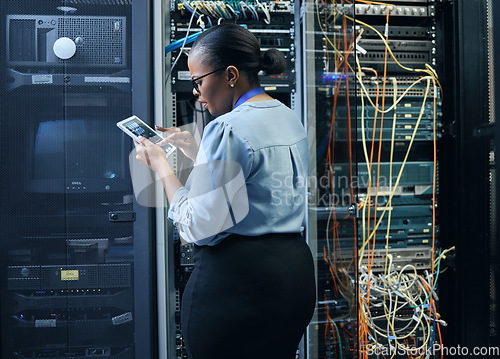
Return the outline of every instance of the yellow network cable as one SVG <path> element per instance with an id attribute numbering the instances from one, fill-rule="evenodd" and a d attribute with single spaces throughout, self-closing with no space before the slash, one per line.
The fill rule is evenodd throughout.
<path id="1" fill-rule="evenodd" d="M 362 241 L 363 245 L 359 251 L 359 263 L 358 267 L 362 267 L 362 261 L 364 254 L 364 249 L 367 243 L 366 236 L 366 207 L 370 205 L 370 198 L 371 176 L 371 171 L 370 162 L 366 145 L 365 129 L 364 122 L 364 96 L 361 96 L 361 125 L 362 129 L 361 133 L 362 137 L 362 144 L 367 168 L 368 178 L 368 187 L 366 201 L 362 211 Z"/>
<path id="2" fill-rule="evenodd" d="M 399 335 L 395 328 L 395 321 L 398 310 L 407 306 L 407 304 L 415 304 L 423 302 L 422 297 L 423 293 L 421 291 L 412 296 L 411 290 L 416 287 L 418 277 L 415 266 L 408 265 L 402 268 L 396 279 L 392 274 L 390 278 L 386 275 L 382 278 L 382 282 L 388 282 L 392 286 L 396 285 L 398 291 L 397 295 L 393 293 L 385 293 L 389 295 L 389 314 L 393 319 L 388 321 L 392 331 L 385 334 L 376 326 L 373 320 L 369 320 L 368 311 L 365 305 L 361 306 L 364 310 L 360 312 L 360 319 L 368 324 L 372 328 L 373 332 L 384 338 L 392 340 L 400 341 L 411 336 L 416 331 L 418 327 L 422 327 L 425 339 L 422 344 L 418 349 L 424 349 L 428 343 L 430 338 L 430 325 L 428 321 L 425 323 L 422 309 L 411 318 L 417 322 L 411 332 L 404 335 Z M 402 275 L 408 268 L 414 271 L 414 276 Z M 407 301 L 398 308 L 398 296 L 403 298 Z M 360 278 L 361 285 L 368 275 Z M 386 306 L 385 301 L 379 305 Z M 376 290 L 376 281 L 374 284 Z M 393 305 L 393 296 L 395 299 Z M 394 306 L 394 310 L 390 309 Z M 413 350 L 416 348 L 410 348 Z M 404 347 L 401 343 L 400 345 Z M 410 349 L 406 347 L 405 349 Z"/>
<path id="3" fill-rule="evenodd" d="M 393 332 L 393 336 L 395 337 L 396 341 L 396 345 L 398 345 L 403 349 L 408 351 L 413 350 L 413 351 L 417 350 L 425 349 L 426 345 L 427 345 L 430 334 L 430 326 L 429 322 L 427 322 L 427 326 L 428 330 L 426 332 L 425 327 L 423 322 L 421 323 L 422 327 L 423 334 L 427 333 L 426 338 L 426 340 L 420 347 L 416 348 L 409 348 L 399 341 L 408 337 L 410 335 L 407 335 L 403 337 L 397 337 L 394 328 L 395 311 L 392 315 L 393 319 L 391 324 L 390 326 Z M 390 201 L 391 203 L 392 198 L 391 198 L 388 205 L 389 207 L 391 206 Z M 387 315 L 387 311 L 385 306 L 384 305 L 384 310 Z M 421 316 L 420 316 L 422 319 L 423 314 L 422 310 L 421 312 Z M 413 331 L 410 334 L 416 330 L 416 326 Z M 392 181 L 392 173 L 390 177 Z M 385 299 L 385 291 L 384 293 L 384 301 Z M 438 261 L 441 257 L 441 256 L 437 259 Z M 391 165 L 391 170 L 392 168 L 392 163 Z M 391 154 L 391 158 L 392 160 L 392 156 Z M 389 215 L 390 217 L 390 213 L 389 211 Z M 389 311 L 390 315 L 391 311 Z M 378 334 L 382 335 L 381 333 Z M 435 262 L 434 265 L 436 265 Z M 394 127 L 394 122 L 393 125 Z M 386 252 L 387 254 L 387 249 Z M 387 271 L 387 266 L 386 269 Z M 384 284 L 385 286 L 385 281 Z"/>
<path id="4" fill-rule="evenodd" d="M 397 178 L 393 189 L 389 196 L 389 201 L 392 200 L 398 186 L 411 149 L 413 142 L 425 109 L 425 105 L 429 91 L 430 83 L 430 79 L 427 82 L 426 90 L 424 95 L 423 104 L 413 132 L 411 137 L 407 151 L 405 157 L 403 161 Z M 385 214 L 389 207 L 385 206 L 383 211 L 373 231 L 369 236 L 368 241 L 375 235 L 375 230 L 379 227 L 382 220 Z M 363 249 L 366 245 L 366 243 L 363 243 Z"/>
<path id="5" fill-rule="evenodd" d="M 364 94 L 377 112 L 387 113 L 394 109 L 391 142 L 390 173 L 390 183 L 389 187 L 392 191 L 389 197 L 388 203 L 384 208 L 379 220 L 371 233 L 366 232 L 366 207 L 370 205 L 370 186 L 362 212 L 363 236 L 363 245 L 360 249 L 359 264 L 361 268 L 365 247 L 371 240 L 384 217 L 385 212 L 389 210 L 388 219 L 388 225 L 386 237 L 386 255 L 391 260 L 387 249 L 392 205 L 392 199 L 397 189 L 412 145 L 423 114 L 425 104 L 429 93 L 430 81 L 437 82 L 441 88 L 435 72 L 428 64 L 425 65 L 426 69 L 419 69 L 415 70 L 401 65 L 392 52 L 382 35 L 372 27 L 360 21 L 354 21 L 371 29 L 380 36 L 391 56 L 398 65 L 405 70 L 424 73 L 428 75 L 418 79 L 406 89 L 398 99 L 397 94 L 397 80 L 393 79 L 394 88 L 393 105 L 387 109 L 381 109 L 372 101 L 360 75 L 355 72 L 345 58 L 348 54 L 342 54 L 328 36 L 322 25 L 319 15 L 319 9 L 318 0 L 315 1 L 316 9 L 319 27 L 325 36 L 325 40 L 333 49 L 335 54 L 357 75 L 362 91 L 361 99 L 362 107 L 362 144 L 368 171 L 369 184 L 372 182 L 370 164 L 366 147 L 366 132 L 364 126 Z M 392 188 L 392 167 L 396 118 L 396 107 L 412 88 L 425 80 L 427 83 L 422 108 L 409 144 L 407 152 L 394 186 Z M 360 312 L 360 320 L 368 325 L 377 334 L 386 338 L 395 336 L 395 343 L 406 350 L 414 349 L 404 345 L 401 341 L 410 336 L 420 327 L 425 338 L 424 343 L 418 348 L 423 348 L 429 343 L 430 333 L 430 321 L 425 321 L 423 311 L 419 311 L 418 322 L 411 332 L 399 337 L 394 325 L 398 311 L 403 307 L 397 305 L 398 298 L 392 299 L 393 294 L 386 291 L 386 285 L 390 282 L 387 278 L 388 273 L 391 269 L 391 263 L 387 264 L 387 258 L 384 270 L 383 287 L 382 291 L 384 298 L 383 307 L 388 324 L 388 330 L 387 335 L 376 328 L 375 323 L 371 322 L 368 310 L 369 297 L 366 301 L 361 300 L 362 308 L 367 309 Z M 406 286 L 404 294 L 408 303 L 423 303 L 420 293 L 412 294 L 412 289 L 415 285 L 416 277 L 414 277 L 411 285 Z M 378 344 L 372 336 L 370 342 L 366 341 L 366 346 L 361 348 L 361 352 L 365 352 L 366 348 L 374 348 Z M 395 283 L 399 284 L 403 283 L 401 279 L 402 272 L 410 267 L 416 272 L 413 266 L 405 266 Z M 390 306 L 388 311 L 385 302 L 386 294 L 390 297 Z M 362 332 L 366 335 L 370 333 L 370 329 L 361 327 Z M 358 56 L 355 57 L 359 69 L 361 69 Z M 434 84 L 434 92 L 436 97 L 437 90 Z M 351 17 L 345 16 L 345 18 L 353 21 Z M 340 13 L 335 7 L 333 12 Z M 369 288 L 370 282 L 366 282 Z M 393 336 L 389 335 L 392 331 Z"/>
<path id="6" fill-rule="evenodd" d="M 370 103 L 374 109 L 378 112 L 383 113 L 387 113 L 391 111 L 403 100 L 406 95 L 413 87 L 417 85 L 421 82 L 425 80 L 432 80 L 435 79 L 431 76 L 426 76 L 418 78 L 415 82 L 408 86 L 401 96 L 395 100 L 392 106 L 390 106 L 387 110 L 381 109 L 376 105 L 374 104 L 369 95 L 368 91 L 365 86 L 362 80 L 362 76 L 357 75 L 358 81 L 361 87 L 362 91 L 362 93 L 365 93 Z M 436 89 L 434 89 L 434 93 L 436 93 Z"/>
<path id="7" fill-rule="evenodd" d="M 420 72 L 425 73 L 435 78 L 441 89 L 442 90 L 441 86 L 438 80 L 438 76 L 435 70 L 429 65 L 425 64 L 426 69 L 415 69 L 408 67 L 404 66 L 397 60 L 389 46 L 384 36 L 377 30 L 373 27 L 357 19 L 354 19 L 345 14 L 343 14 L 346 18 L 354 22 L 367 27 L 376 33 L 381 39 L 386 47 L 392 58 L 399 67 L 408 71 L 413 72 Z M 337 12 L 339 10 L 334 7 Z"/>
<path id="8" fill-rule="evenodd" d="M 431 330 L 429 321 L 427 321 L 427 325 L 428 329 L 426 338 L 420 347 L 415 349 L 418 350 L 424 349 L 427 345 L 430 339 L 430 334 Z M 401 276 L 406 268 L 407 267 L 413 267 L 415 272 L 415 284 L 418 278 L 418 274 L 416 273 L 416 269 L 412 266 L 407 265 L 402 268 L 399 274 L 397 279 L 399 284 L 401 281 Z M 422 330 L 425 336 L 426 331 L 425 330 L 424 321 L 422 320 L 423 316 L 423 310 L 419 310 L 420 315 L 419 320 L 422 325 Z M 397 337 L 395 340 L 398 346 L 398 339 L 401 340 L 411 336 L 417 327 L 415 327 L 411 332 L 401 337 Z M 395 316 L 393 316 L 392 321 L 392 329 L 394 325 Z M 415 306 L 417 304 L 414 300 L 409 303 Z M 397 294 L 395 299 L 397 304 L 398 298 Z M 395 335 L 394 328 L 393 330 L 393 335 Z M 420 303 L 424 302 L 420 299 Z M 405 347 L 401 344 L 400 344 L 403 348 Z"/>
<path id="9" fill-rule="evenodd" d="M 396 106 L 394 109 L 392 130 L 391 139 L 390 163 L 389 170 L 389 189 L 393 188 L 392 187 L 392 167 L 394 148 L 394 141 L 396 125 Z M 390 262 L 388 268 L 388 260 L 391 259 L 392 263 L 392 256 L 390 257 L 389 252 L 389 240 L 391 217 L 391 211 L 389 211 L 388 217 L 388 221 L 386 235 L 386 243 L 385 247 L 386 251 L 386 256 L 384 270 L 384 278 L 387 276 L 388 270 L 390 271 Z M 397 80 L 393 77 L 393 85 L 394 89 L 393 96 L 393 101 L 396 101 L 397 97 Z M 384 279 L 383 283 L 384 284 L 383 289 L 384 294 L 383 299 L 383 303 L 385 303 L 386 295 L 386 282 Z M 386 318 L 389 323 L 389 317 L 385 305 L 383 307 Z M 388 207 L 389 205 L 392 211 L 392 199 L 388 201 Z"/>
<path id="10" fill-rule="evenodd" d="M 436 80 L 435 72 L 432 68 L 432 71 L 420 70 L 417 71 L 428 73 L 431 75 L 420 78 L 407 88 L 400 98 L 395 101 L 391 107 L 386 110 L 382 110 L 378 109 L 378 106 L 374 105 L 369 96 L 360 76 L 358 75 L 359 82 L 368 99 L 377 111 L 386 113 L 394 109 L 397 105 L 404 97 L 412 87 L 424 80 L 427 80 L 427 86 L 422 107 L 424 108 L 429 88 L 429 80 L 432 79 Z M 369 180 L 371 184 L 371 173 L 367 154 L 364 124 L 364 111 L 362 110 L 362 126 L 363 148 L 367 164 Z M 325 35 L 326 33 L 322 27 L 319 15 L 318 0 L 316 0 L 316 7 L 319 25 L 322 31 Z M 401 175 L 412 143 L 415 136 L 415 132 L 414 130 L 410 144 L 406 157 L 400 172 Z M 362 23 L 364 25 L 372 29 L 383 39 L 386 46 L 388 45 L 382 35 L 374 28 L 366 24 Z M 363 225 L 364 225 L 366 218 L 366 204 L 363 208 Z M 361 255 L 364 251 L 364 247 L 366 246 L 366 241 L 363 237 L 363 246 L 361 250 Z M 422 111 L 421 110 L 415 131 L 417 128 L 422 116 Z M 361 69 L 358 56 L 356 56 L 356 61 L 359 69 Z M 338 50 L 332 42 L 328 41 L 337 53 Z M 362 109 L 364 108 L 364 99 L 361 95 Z M 370 202 L 370 196 L 368 192 L 367 198 L 368 206 Z M 390 197 L 391 201 L 397 185 Z M 400 66 L 408 70 L 413 71 L 412 69 Z M 367 228 L 363 227 L 363 232 L 364 234 Z M 381 215 L 383 216 L 388 206 Z M 379 221 L 376 227 L 380 225 L 380 219 Z M 398 176 L 397 184 L 399 181 L 400 176 Z M 327 40 L 328 36 L 324 36 Z M 369 187 L 367 191 L 371 191 Z M 371 236 L 367 239 L 370 240 Z M 360 261 L 362 257 L 360 256 Z"/>
<path id="11" fill-rule="evenodd" d="M 438 76 L 436 72 L 429 64 L 425 64 L 425 69 L 415 69 L 402 65 L 396 58 L 389 46 L 384 36 L 377 30 L 372 26 L 368 24 L 357 19 L 355 19 L 338 10 L 335 5 L 332 8 L 334 12 L 342 15 L 354 23 L 356 23 L 366 27 L 373 31 L 380 37 L 392 58 L 399 67 L 410 72 L 424 73 L 427 74 L 435 79 L 441 90 L 441 93 L 443 93 L 441 84 L 438 79 Z M 319 14 L 318 1 L 316 0 L 317 11 Z M 329 41 L 336 51 L 338 51 L 334 45 Z M 321 30 L 326 34 L 320 25 Z M 390 5 L 389 3 L 385 5 Z"/>
<path id="12" fill-rule="evenodd" d="M 363 258 L 364 249 L 371 238 L 375 233 L 382 220 L 385 213 L 390 207 L 391 205 L 392 198 L 398 185 L 413 141 L 420 121 L 423 114 L 425 104 L 429 90 L 430 84 L 430 79 L 428 79 L 422 107 L 420 114 L 411 139 L 409 147 L 396 181 L 395 186 L 389 198 L 388 203 L 385 207 L 379 220 L 371 235 L 369 237 L 367 241 L 365 236 L 364 238 L 363 245 L 360 251 L 360 258 Z M 362 114 L 362 131 L 363 143 L 365 158 L 367 161 L 367 165 L 369 169 L 369 163 L 364 134 L 364 118 Z M 407 336 L 399 337 L 395 335 L 396 339 L 396 343 L 398 343 L 397 339 L 401 340 L 411 335 L 415 331 L 418 326 L 416 326 Z M 427 340 L 422 344 L 421 349 L 427 344 L 430 334 L 430 324 L 427 323 L 429 329 L 427 332 Z M 392 322 L 389 321 L 393 334 L 396 334 L 394 328 L 394 322 L 395 314 L 394 312 Z M 389 339 L 390 336 L 383 333 L 374 328 L 373 329 L 378 334 Z M 363 211 L 363 228 L 366 219 L 364 215 L 365 209 Z M 422 322 L 422 329 L 424 333 L 426 332 L 424 324 Z M 361 96 L 362 106 L 364 106 L 363 96 Z M 364 227 L 363 231 L 364 235 L 366 235 L 366 231 Z M 370 170 L 368 170 L 370 180 L 371 175 Z M 362 318 L 367 319 L 363 314 Z M 409 268 L 406 265 L 404 269 Z M 397 299 L 396 303 L 395 307 L 397 307 Z"/>
<path id="13" fill-rule="evenodd" d="M 389 46 L 387 41 L 381 33 L 373 27 L 357 19 L 353 19 L 353 18 L 340 11 L 336 7 L 334 3 L 332 8 L 334 13 L 343 15 L 347 19 L 355 23 L 359 24 L 368 28 L 373 31 L 380 37 L 392 58 L 398 66 L 410 72 L 415 72 L 424 73 L 434 78 L 438 84 L 440 88 L 442 94 L 442 88 L 440 83 L 436 72 L 429 64 L 425 64 L 425 69 L 415 69 L 402 65 L 396 58 Z M 325 38 L 332 47 L 336 53 L 342 56 L 342 54 L 337 48 L 334 43 L 330 40 L 324 28 L 322 27 L 320 18 L 319 17 L 319 7 L 318 0 L 315 0 L 316 12 L 318 20 L 318 24 L 322 33 L 325 35 Z M 348 64 L 353 73 L 355 72 L 349 64 Z M 384 4 L 389 6 L 392 4 Z M 325 11 L 327 11 L 326 8 L 325 6 Z"/>

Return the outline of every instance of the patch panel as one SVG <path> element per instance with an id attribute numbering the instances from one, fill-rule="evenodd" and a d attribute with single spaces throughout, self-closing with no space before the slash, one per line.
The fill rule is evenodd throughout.
<path id="1" fill-rule="evenodd" d="M 393 54 L 400 64 L 410 64 L 420 66 L 431 62 L 431 54 L 424 52 L 394 52 Z M 358 55 L 361 63 L 367 65 L 384 63 L 386 58 L 389 64 L 395 66 L 395 62 L 390 55 L 386 55 L 384 51 L 370 51 L 365 53 L 361 53 Z M 398 67 L 391 68 L 394 72 Z"/>
<path id="2" fill-rule="evenodd" d="M 336 13 L 338 15 L 345 14 L 349 16 L 356 15 L 354 16 L 371 17 L 387 16 L 387 12 L 389 12 L 390 17 L 405 17 L 415 19 L 428 19 L 435 16 L 435 9 L 434 5 L 413 4 L 413 5 L 406 4 L 398 5 L 387 5 L 367 4 L 357 3 L 353 6 L 352 4 L 343 4 L 328 5 L 328 14 Z M 305 6 L 304 11 L 316 12 L 316 4 L 309 4 Z M 324 6 L 318 6 L 320 12 L 324 12 Z"/>
<path id="3" fill-rule="evenodd" d="M 427 40 L 432 41 L 435 37 L 435 29 L 431 26 L 399 26 L 389 25 L 387 34 L 389 39 L 407 39 L 411 41 L 420 40 Z M 376 25 L 372 26 L 372 28 L 361 25 L 356 26 L 357 33 L 360 33 L 360 30 L 363 29 L 362 38 L 375 38 L 380 40 L 380 37 L 373 29 L 377 30 L 380 34 L 385 34 L 385 26 Z"/>
<path id="4" fill-rule="evenodd" d="M 433 162 L 406 162 L 399 184 L 401 186 L 412 185 L 410 186 L 429 185 L 433 183 Z M 386 162 L 385 162 L 372 166 L 371 173 L 372 178 L 376 180 L 377 178 L 377 172 L 380 166 L 379 181 L 379 185 L 384 187 L 389 186 L 390 178 L 390 172 L 391 164 Z M 368 169 L 366 163 L 360 162 L 358 165 L 358 176 L 355 183 L 358 188 L 367 188 L 369 183 Z M 392 184 L 394 185 L 399 172 L 402 166 L 402 162 L 394 162 L 392 165 Z M 338 173 L 344 173 L 348 169 L 347 164 L 338 164 L 334 166 L 334 170 Z"/>
<path id="5" fill-rule="evenodd" d="M 396 95 L 398 98 L 404 95 L 407 98 L 424 98 L 426 91 L 427 81 L 416 77 L 403 77 L 395 76 L 397 83 Z M 363 76 L 361 80 L 370 97 L 382 96 L 392 98 L 394 96 L 393 77 L 389 76 L 385 80 L 386 85 L 385 92 L 382 93 L 381 88 L 383 84 L 382 79 L 368 76 Z M 360 84 L 355 85 L 354 82 L 349 88 L 349 96 L 360 96 L 365 94 Z M 435 88 L 431 82 L 427 96 L 429 102 L 433 97 L 440 98 L 439 88 Z M 338 94 L 340 96 L 346 96 L 347 92 L 345 87 L 340 87 Z"/>
<path id="6" fill-rule="evenodd" d="M 432 141 L 434 136 L 432 131 L 426 130 L 419 130 L 413 137 L 413 130 L 406 128 L 397 128 L 394 132 L 394 136 L 391 129 L 383 129 L 380 135 L 380 129 L 376 128 L 374 136 L 373 130 L 367 129 L 365 131 L 365 139 L 371 140 L 373 136 L 375 141 L 390 141 L 393 137 L 395 141 L 409 141 L 413 139 L 415 141 Z M 357 131 L 358 135 L 358 139 L 362 139 L 362 129 L 358 127 Z M 408 127 L 412 127 L 409 124 Z"/>
<path id="7" fill-rule="evenodd" d="M 413 5 L 415 6 L 401 5 L 392 6 L 390 5 L 380 5 L 356 4 L 354 7 L 356 15 L 361 16 L 386 16 L 388 11 L 390 16 L 403 17 L 426 18 L 435 15 L 434 10 L 434 6 L 423 6 Z"/>
<path id="8" fill-rule="evenodd" d="M 365 268 L 368 266 L 368 261 L 373 261 L 371 268 L 374 273 L 383 272 L 386 266 L 389 262 L 387 258 L 387 253 L 392 256 L 392 260 L 393 270 L 397 271 L 401 271 L 405 266 L 409 265 L 408 270 L 414 270 L 411 267 L 421 270 L 430 269 L 432 265 L 432 252 L 430 246 L 424 246 L 420 247 L 416 246 L 415 247 L 405 248 L 391 248 L 386 251 L 386 249 L 373 249 L 370 254 L 365 253 L 361 262 L 361 266 Z M 354 257 L 348 253 L 343 252 L 340 256 L 335 258 L 336 261 L 341 260 L 346 263 L 355 259 Z"/>
<path id="9" fill-rule="evenodd" d="M 414 52 L 431 53 L 435 46 L 431 41 L 427 40 L 414 40 L 400 39 L 394 40 L 388 39 L 390 40 L 386 40 L 388 45 L 391 50 L 397 52 Z M 384 42 L 380 39 L 370 39 L 362 37 L 356 42 L 357 47 L 361 47 L 365 50 L 369 51 L 374 50 L 374 51 L 379 50 L 385 46 Z"/>

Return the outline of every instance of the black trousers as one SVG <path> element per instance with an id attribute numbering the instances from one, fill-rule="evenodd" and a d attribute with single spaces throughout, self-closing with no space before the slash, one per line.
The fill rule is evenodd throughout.
<path id="1" fill-rule="evenodd" d="M 312 316 L 315 307 L 316 295 L 313 260 L 309 249 L 301 234 L 268 234 L 257 237 L 231 235 L 215 246 L 196 246 L 194 251 L 195 267 L 183 294 L 181 310 L 181 327 L 189 359 L 255 359 L 293 359 L 300 340 Z"/>

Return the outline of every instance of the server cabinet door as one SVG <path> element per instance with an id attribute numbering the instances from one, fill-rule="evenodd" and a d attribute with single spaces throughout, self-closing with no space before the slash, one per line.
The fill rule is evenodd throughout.
<path id="1" fill-rule="evenodd" d="M 151 287 L 147 278 L 151 277 L 151 262 L 148 249 L 150 232 L 149 211 L 135 204 L 129 167 L 129 154 L 133 147 L 132 141 L 116 127 L 116 122 L 137 112 L 148 118 L 148 102 L 133 96 L 134 78 L 146 79 L 150 77 L 146 54 L 133 55 L 137 46 L 135 37 L 147 34 L 147 1 L 52 1 L 36 2 L 20 0 L 1 2 L 0 27 L 5 35 L 0 39 L 1 105 L 0 133 L 4 157 L 2 161 L 1 220 L 3 230 L 0 241 L 1 327 L 1 358 L 84 358 L 95 357 L 118 358 L 151 357 L 152 344 L 137 337 L 151 332 Z M 148 95 L 142 79 L 136 91 L 147 99 Z M 143 221 L 139 232 L 135 224 L 138 217 Z"/>

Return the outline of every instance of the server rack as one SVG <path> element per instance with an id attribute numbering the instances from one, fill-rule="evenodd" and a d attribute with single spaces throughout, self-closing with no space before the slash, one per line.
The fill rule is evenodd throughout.
<path id="1" fill-rule="evenodd" d="M 5 159 L 2 163 L 1 222 L 4 229 L 1 238 L 2 265 L 0 270 L 2 287 L 0 320 L 2 358 L 87 358 L 91 357 L 128 358 L 156 356 L 156 309 L 152 210 L 135 201 L 128 162 L 132 143 L 114 124 L 134 112 L 149 122 L 151 118 L 152 79 L 149 19 L 150 11 L 145 1 L 96 1 L 91 3 L 76 0 L 68 3 L 58 2 L 3 1 L 0 12 L 2 33 L 0 45 L 3 50 L 1 60 L 1 143 Z M 7 145 L 11 137 L 17 139 Z"/>
<path id="2" fill-rule="evenodd" d="M 263 1 L 239 3 L 235 2 L 203 3 L 171 0 L 163 3 L 162 22 L 165 61 L 162 67 L 167 89 L 158 91 L 164 99 L 163 118 L 163 126 L 176 126 L 192 131 L 195 138 L 200 138 L 203 128 L 213 118 L 207 111 L 203 110 L 194 95 L 187 66 L 187 56 L 193 40 L 184 42 L 187 36 L 193 37 L 203 29 L 222 21 L 235 22 L 246 27 L 255 34 L 258 39 L 262 49 L 273 47 L 280 49 L 285 55 L 287 62 L 287 69 L 281 74 L 271 77 L 260 77 L 261 84 L 267 92 L 293 109 L 300 116 L 300 102 L 297 96 L 299 85 L 297 76 L 299 57 L 296 49 L 299 41 L 296 34 L 295 20 L 298 16 L 294 2 L 290 1 L 275 2 Z M 170 300 L 165 311 L 169 325 L 165 330 L 169 333 L 168 346 L 163 349 L 173 358 L 186 358 L 180 325 L 180 298 L 194 265 L 191 257 L 192 245 L 182 244 L 175 230 L 170 223 L 165 223 L 164 230 L 170 242 L 166 244 L 167 256 L 170 260 L 167 277 L 167 296 Z M 185 180 L 192 165 L 180 152 L 171 160 L 181 180 Z M 220 10 L 208 11 L 211 5 Z"/>
<path id="3" fill-rule="evenodd" d="M 437 142 L 441 132 L 441 91 L 434 69 L 440 54 L 436 44 L 436 4 L 432 1 L 396 1 L 389 4 L 374 2 L 332 2 L 304 1 L 301 5 L 304 116 L 307 120 L 311 148 L 310 159 L 309 243 L 317 260 L 318 302 L 315 315 L 308 331 L 307 358 L 359 357 L 370 358 L 382 355 L 399 358 L 425 353 L 438 339 L 439 309 L 430 292 L 435 290 L 436 269 L 440 266 L 438 211 L 436 196 L 439 181 L 438 173 Z"/>

